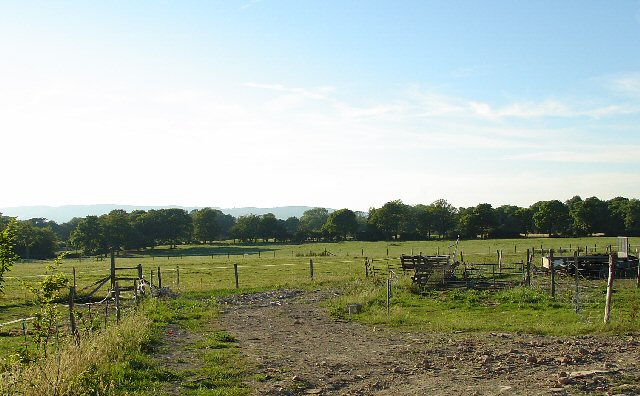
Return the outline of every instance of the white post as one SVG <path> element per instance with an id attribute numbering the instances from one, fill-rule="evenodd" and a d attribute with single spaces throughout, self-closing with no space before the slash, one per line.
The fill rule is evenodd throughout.
<path id="1" fill-rule="evenodd" d="M 610 319 L 610 311 L 611 301 L 613 289 L 614 265 L 614 259 L 612 254 L 610 254 L 609 259 L 609 275 L 607 285 L 607 289 L 605 309 L 604 322 L 606 324 L 608 324 Z"/>

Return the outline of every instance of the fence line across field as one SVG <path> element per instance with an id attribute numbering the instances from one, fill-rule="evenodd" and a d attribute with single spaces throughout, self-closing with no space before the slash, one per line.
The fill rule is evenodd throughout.
<path id="1" fill-rule="evenodd" d="M 512 276 L 515 283 L 527 286 L 527 281 L 534 287 L 546 290 L 551 288 L 554 299 L 558 293 L 563 298 L 568 298 L 571 291 L 576 307 L 576 313 L 580 312 L 580 306 L 601 302 L 599 297 L 605 286 L 597 281 L 588 278 L 578 271 L 575 277 L 569 274 L 559 273 L 554 270 L 548 272 L 532 263 L 537 252 L 532 248 L 527 261 L 508 262 L 513 255 L 506 254 L 499 248 L 489 254 L 498 260 L 492 263 L 476 263 L 464 262 L 464 267 L 460 266 L 458 270 L 475 271 L 482 276 L 491 277 L 493 286 L 499 284 L 502 278 Z M 144 279 L 142 265 L 116 267 L 113 258 L 110 276 L 101 278 L 80 290 L 85 290 L 100 284 L 96 291 L 111 280 L 114 285 L 118 280 L 118 276 L 113 277 L 114 272 L 122 270 L 138 270 L 137 277 L 121 277 L 125 279 L 134 281 L 134 301 L 138 301 L 140 288 L 146 289 L 144 294 L 155 295 L 162 286 L 162 272 L 174 273 L 176 276 L 169 277 L 170 283 L 181 289 L 180 276 L 200 275 L 200 284 L 202 289 L 203 280 L 202 275 L 209 276 L 217 275 L 223 281 L 225 270 L 233 269 L 233 273 L 229 272 L 229 287 L 232 287 L 235 276 L 235 287 L 239 288 L 241 273 L 239 269 L 257 266 L 265 267 L 284 266 L 304 266 L 303 256 L 298 256 L 300 262 L 290 263 L 240 265 L 234 262 L 233 266 L 215 267 L 207 267 L 205 263 L 184 266 L 176 265 L 175 267 L 157 266 L 157 276 L 155 269 L 151 270 L 149 279 Z M 121 285 L 117 285 L 120 292 L 116 297 L 114 288 L 110 287 L 105 297 L 98 301 L 83 302 L 84 297 L 76 295 L 78 288 L 74 277 L 74 283 L 71 293 L 75 296 L 72 304 L 57 304 L 62 307 L 77 309 L 105 304 L 105 325 L 111 313 L 109 310 L 111 303 L 120 298 Z M 400 266 L 399 257 L 383 257 L 369 258 L 363 257 L 365 265 L 365 276 L 386 272 L 393 273 L 396 279 L 399 275 Z M 306 280 L 314 281 L 314 264 L 322 271 L 323 264 L 335 264 L 341 261 L 314 261 L 315 255 L 308 260 L 309 270 Z M 0 327 L 32 320 L 36 317 L 28 317 L 0 323 Z M 95 274 L 98 270 L 80 271 L 76 272 L 73 267 L 74 275 Z M 116 316 L 119 320 L 121 311 L 119 306 L 116 310 Z M 594 314 L 580 313 L 590 320 Z M 462 249 L 459 258 L 464 261 Z M 391 303 L 391 290 L 389 290 L 389 303 Z M 157 285 L 152 282 L 155 274 Z M 390 277 L 389 286 L 393 283 Z M 249 284 L 243 287 L 253 287 Z M 629 281 L 624 284 L 628 287 Z M 547 251 L 552 254 L 553 250 Z"/>

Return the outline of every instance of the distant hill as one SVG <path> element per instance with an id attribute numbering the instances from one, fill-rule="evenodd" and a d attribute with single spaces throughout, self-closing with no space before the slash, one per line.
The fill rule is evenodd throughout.
<path id="1" fill-rule="evenodd" d="M 189 211 L 202 208 L 200 207 L 162 206 L 139 206 L 107 204 L 98 204 L 94 205 L 68 205 L 55 207 L 49 206 L 31 206 L 9 207 L 0 208 L 0 213 L 6 216 L 16 217 L 21 220 L 36 218 L 45 218 L 60 224 L 68 221 L 75 217 L 83 218 L 89 215 L 95 215 L 100 216 L 116 209 L 122 209 L 128 212 L 136 210 L 146 210 L 169 208 L 179 208 Z M 278 219 L 286 219 L 290 217 L 301 217 L 304 212 L 313 207 L 303 206 L 284 206 L 286 207 L 263 208 L 252 207 L 232 208 L 217 208 L 224 213 L 237 217 L 249 214 L 262 215 L 268 213 L 273 213 Z"/>

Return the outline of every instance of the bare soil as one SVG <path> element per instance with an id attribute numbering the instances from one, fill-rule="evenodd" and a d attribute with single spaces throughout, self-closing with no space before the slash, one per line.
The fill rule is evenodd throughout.
<path id="1" fill-rule="evenodd" d="M 556 337 L 502 333 L 446 333 L 400 332 L 393 328 L 365 326 L 355 322 L 332 318 L 320 303 L 337 292 L 322 290 L 307 292 L 293 290 L 275 291 L 234 296 L 219 300 L 223 311 L 219 318 L 221 326 L 234 335 L 255 371 L 253 386 L 257 395 L 473 395 L 623 394 L 640 396 L 640 338 L 631 336 L 600 336 Z"/>

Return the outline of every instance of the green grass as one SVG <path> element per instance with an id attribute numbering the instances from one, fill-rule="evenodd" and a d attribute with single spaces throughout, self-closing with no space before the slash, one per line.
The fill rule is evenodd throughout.
<path id="1" fill-rule="evenodd" d="M 242 383 L 246 375 L 239 352 L 232 337 L 215 327 L 215 296 L 282 288 L 312 289 L 326 287 L 343 289 L 343 296 L 327 303 L 333 315 L 347 317 L 344 307 L 348 303 L 363 303 L 363 312 L 350 318 L 372 325 L 390 325 L 402 330 L 438 331 L 520 332 L 565 335 L 604 333 L 638 333 L 640 329 L 640 293 L 631 280 L 616 280 L 611 322 L 607 327 L 602 324 L 605 286 L 603 281 L 582 283 L 580 314 L 576 314 L 573 303 L 573 284 L 571 279 L 560 277 L 557 298 L 549 297 L 548 278 L 541 276 L 534 278 L 534 287 L 530 289 L 519 288 L 497 292 L 475 291 L 431 291 L 422 296 L 411 292 L 409 275 L 397 274 L 389 317 L 386 306 L 386 276 L 364 278 L 364 257 L 368 257 L 379 268 L 385 270 L 388 264 L 398 266 L 400 254 L 446 254 L 452 250 L 452 241 L 428 241 L 424 242 L 352 242 L 288 245 L 281 244 L 180 246 L 176 249 L 160 248 L 117 258 L 117 267 L 132 267 L 142 263 L 145 278 L 149 280 L 151 270 L 156 284 L 158 266 L 162 273 L 163 285 L 181 293 L 178 299 L 150 301 L 144 311 L 151 324 L 149 338 L 125 360 L 113 362 L 107 367 L 97 366 L 82 380 L 87 388 L 113 386 L 122 394 L 161 394 L 169 383 L 181 383 L 190 395 L 242 394 L 249 392 Z M 527 249 L 564 249 L 588 246 L 603 253 L 608 245 L 615 245 L 615 238 L 549 239 L 530 238 L 513 240 L 461 241 L 458 249 L 467 263 L 496 263 L 496 250 L 502 250 L 505 263 L 525 261 Z M 200 333 L 202 337 L 194 346 L 200 350 L 199 366 L 190 370 L 176 371 L 154 368 L 153 352 L 160 341 L 159 335 L 169 323 Z M 0 297 L 0 323 L 14 319 L 32 316 L 35 311 L 25 285 L 40 280 L 47 262 L 19 263 L 6 275 L 5 294 Z M 110 261 L 93 259 L 65 259 L 60 269 L 71 278 L 74 266 L 81 297 L 85 288 L 108 274 Z M 20 323 L 0 327 L 0 352 L 5 366 L 16 359 L 17 352 L 24 349 Z M 92 324 L 87 325 L 89 313 L 86 307 L 77 306 L 83 317 L 81 327 L 102 328 L 104 319 L 103 304 L 92 309 Z M 233 264 L 238 264 L 240 289 L 235 289 Z M 128 311 L 132 308 L 132 296 L 129 291 L 122 296 Z M 310 279 L 309 262 L 314 259 L 314 280 Z M 101 299 L 107 292 L 106 286 L 95 295 Z M 640 243 L 640 237 L 629 240 L 634 247 Z M 68 318 L 68 312 L 61 306 L 62 318 Z M 133 276 L 135 269 L 118 273 Z M 109 320 L 109 329 L 114 325 L 113 314 Z M 65 332 L 66 324 L 62 323 L 61 331 Z M 539 264 L 539 252 L 534 263 Z"/>
<path id="2" fill-rule="evenodd" d="M 497 291 L 485 290 L 454 290 L 432 291 L 419 295 L 411 291 L 410 280 L 405 276 L 394 282 L 389 314 L 387 316 L 386 279 L 378 279 L 358 280 L 350 283 L 339 298 L 326 302 L 331 314 L 337 317 L 353 319 L 371 325 L 390 325 L 400 329 L 435 332 L 509 332 L 556 335 L 571 335 L 605 333 L 640 333 L 640 311 L 638 302 L 640 290 L 635 288 L 632 280 L 619 280 L 613 300 L 611 322 L 605 326 L 603 320 L 605 296 L 603 287 L 594 286 L 591 290 L 584 289 L 579 313 L 575 312 L 572 293 L 566 290 L 559 292 L 554 299 L 546 289 L 519 287 Z M 345 309 L 346 304 L 362 303 L 363 313 L 350 316 Z"/>
<path id="3" fill-rule="evenodd" d="M 181 386 L 186 389 L 185 395 L 245 395 L 250 392 L 244 383 L 246 375 L 244 362 L 237 347 L 235 339 L 229 334 L 215 325 L 215 319 L 217 311 L 215 302 L 211 299 L 201 299 L 195 298 L 191 295 L 172 300 L 159 301 L 155 300 L 153 312 L 155 312 L 154 324 L 158 330 L 164 330 L 168 324 L 173 324 L 197 334 L 201 338 L 193 343 L 182 347 L 198 352 L 196 362 L 189 361 L 189 367 L 177 373 L 179 377 Z M 172 348 L 171 344 L 163 347 Z M 175 378 L 170 381 L 175 382 Z"/>
<path id="4" fill-rule="evenodd" d="M 52 394 L 55 389 L 68 395 L 97 394 L 126 395 L 161 395 L 172 394 L 174 389 L 183 389 L 183 395 L 245 395 L 250 392 L 244 383 L 247 375 L 246 367 L 233 337 L 215 325 L 216 304 L 211 298 L 202 300 L 188 295 L 175 299 L 150 299 L 136 311 L 132 310 L 120 325 L 112 325 L 106 330 L 83 336 L 79 350 L 67 336 L 63 338 L 58 348 L 62 357 L 58 366 L 56 353 L 46 358 L 41 357 L 30 364 L 6 363 L 2 370 L 13 375 L 1 380 L 0 394 L 18 393 L 28 395 Z M 163 336 L 169 325 L 193 332 L 194 340 L 179 345 L 165 342 Z M 183 368 L 174 367 L 168 368 L 163 365 L 160 356 L 164 353 L 172 353 L 170 360 L 178 359 L 185 350 L 191 350 Z M 60 381 L 54 381 L 60 368 Z"/>

